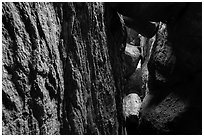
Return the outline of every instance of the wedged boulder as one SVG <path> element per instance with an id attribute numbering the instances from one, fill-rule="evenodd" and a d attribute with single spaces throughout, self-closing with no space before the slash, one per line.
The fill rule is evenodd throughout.
<path id="1" fill-rule="evenodd" d="M 139 46 L 134 46 L 127 43 L 126 45 L 124 57 L 125 70 L 124 74 L 125 72 L 125 77 L 127 78 L 132 75 L 135 71 L 139 62 L 141 59 L 141 53 L 138 47 Z"/>
<path id="2" fill-rule="evenodd" d="M 139 113 L 142 101 L 141 100 L 139 96 L 135 93 L 131 93 L 124 97 L 123 102 L 123 114 L 125 118 L 126 121 L 125 122 L 126 131 L 128 135 L 133 134 L 138 134 L 139 117 Z"/>
<path id="3" fill-rule="evenodd" d="M 142 99 L 144 96 L 144 91 L 142 89 L 143 81 L 142 76 L 142 72 L 141 68 L 137 69 L 136 69 L 134 73 L 129 77 L 125 86 L 125 94 L 127 95 L 131 93 L 135 93 L 138 94 Z"/>
<path id="4" fill-rule="evenodd" d="M 139 112 L 141 105 L 142 102 L 141 101 L 140 96 L 139 98 L 138 94 L 134 93 L 130 93 L 132 94 L 129 94 L 123 98 L 123 109 L 124 117 L 129 117 L 130 115 L 134 115 L 139 116 Z"/>

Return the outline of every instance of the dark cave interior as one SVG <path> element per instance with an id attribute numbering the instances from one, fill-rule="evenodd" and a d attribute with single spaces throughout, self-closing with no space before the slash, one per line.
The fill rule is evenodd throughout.
<path id="1" fill-rule="evenodd" d="M 2 135 L 9 135 L 94 135 L 188 135 L 202 135 L 202 2 L 53 2 L 2 2 Z"/>

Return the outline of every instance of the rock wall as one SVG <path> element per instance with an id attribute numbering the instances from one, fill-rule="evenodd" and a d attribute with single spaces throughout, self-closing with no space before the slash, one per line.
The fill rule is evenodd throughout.
<path id="1" fill-rule="evenodd" d="M 2 78 L 2 134 L 98 134 L 123 134 L 122 111 L 122 96 L 123 80 L 121 52 L 124 48 L 124 42 L 123 38 L 125 35 L 120 19 L 117 14 L 109 9 L 102 3 L 6 3 L 2 3 Z"/>
<path id="2" fill-rule="evenodd" d="M 152 50 L 151 56 L 148 65 L 149 76 L 148 85 L 149 91 L 143 101 L 141 113 L 140 134 L 202 134 L 202 71 L 202 38 L 201 40 L 202 32 L 202 3 L 187 3 L 185 8 L 180 15 L 178 19 L 167 24 L 167 26 L 164 24 L 160 26 L 159 31 L 156 36 L 156 40 Z"/>

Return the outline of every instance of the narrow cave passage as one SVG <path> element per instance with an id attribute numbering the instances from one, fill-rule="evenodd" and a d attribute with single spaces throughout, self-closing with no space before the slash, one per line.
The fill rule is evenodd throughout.
<path id="1" fill-rule="evenodd" d="M 130 135 L 141 134 L 139 130 L 140 116 L 140 112 L 141 106 L 143 102 L 144 97 L 148 94 L 149 89 L 148 88 L 148 78 L 149 74 L 147 66 L 147 64 L 150 58 L 151 52 L 152 49 L 155 41 L 156 36 L 155 36 L 151 38 L 147 38 L 139 34 L 133 29 L 126 27 L 127 33 L 127 42 L 124 54 L 125 61 L 124 66 L 125 64 L 125 74 L 126 80 L 124 96 L 123 101 L 123 110 L 124 116 L 126 119 L 125 125 L 126 133 Z M 162 25 L 160 22 L 160 26 Z"/>
<path id="2" fill-rule="evenodd" d="M 126 134 L 201 134 L 202 123 L 201 92 L 201 58 L 202 54 L 198 54 L 201 49 L 201 17 L 199 14 L 201 11 L 201 5 L 197 3 L 179 3 L 175 4 L 169 3 L 161 3 L 157 5 L 150 3 L 147 4 L 148 9 L 143 9 L 145 14 L 134 13 L 138 15 L 133 15 L 134 11 L 124 9 L 133 6 L 143 6 L 146 4 L 142 3 L 135 5 L 124 5 L 120 4 L 113 4 L 113 6 L 118 12 L 122 14 L 126 26 L 127 34 L 126 48 L 123 55 L 124 61 L 126 81 L 123 102 L 123 112 L 125 119 L 125 124 Z M 161 6 L 159 10 L 153 11 L 158 5 Z M 155 20 L 155 22 L 145 22 L 149 20 Z M 194 62 L 194 60 L 199 60 L 200 62 Z M 193 11 L 193 7 L 198 9 Z M 169 11 L 164 10 L 169 7 Z M 197 30 L 196 32 L 191 30 L 193 29 Z M 196 19 L 192 18 L 196 15 Z M 197 23 L 197 25 L 193 24 L 191 23 Z M 148 14 L 152 11 L 151 15 Z"/>
<path id="3" fill-rule="evenodd" d="M 121 2 L 7 2 L 2 2 L 2 135 L 9 135 L 89 135 L 155 135 L 202 135 L 202 2 L 196 2 Z"/>

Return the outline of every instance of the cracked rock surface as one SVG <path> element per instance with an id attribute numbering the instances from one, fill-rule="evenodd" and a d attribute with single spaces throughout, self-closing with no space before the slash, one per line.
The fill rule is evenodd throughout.
<path id="1" fill-rule="evenodd" d="M 122 134 L 123 124 L 118 120 L 122 118 L 122 98 L 120 98 L 123 75 L 121 74 L 122 70 L 120 58 L 120 50 L 123 45 L 123 41 L 120 41 L 124 35 L 121 22 L 118 16 L 112 16 L 114 13 L 110 10 L 106 9 L 103 3 L 21 3 L 13 3 L 7 2 L 2 4 L 2 73 L 2 134 L 33 134 L 31 135 L 41 134 Z M 114 21 L 115 30 L 107 30 Z M 118 71 L 112 72 L 117 68 Z"/>

